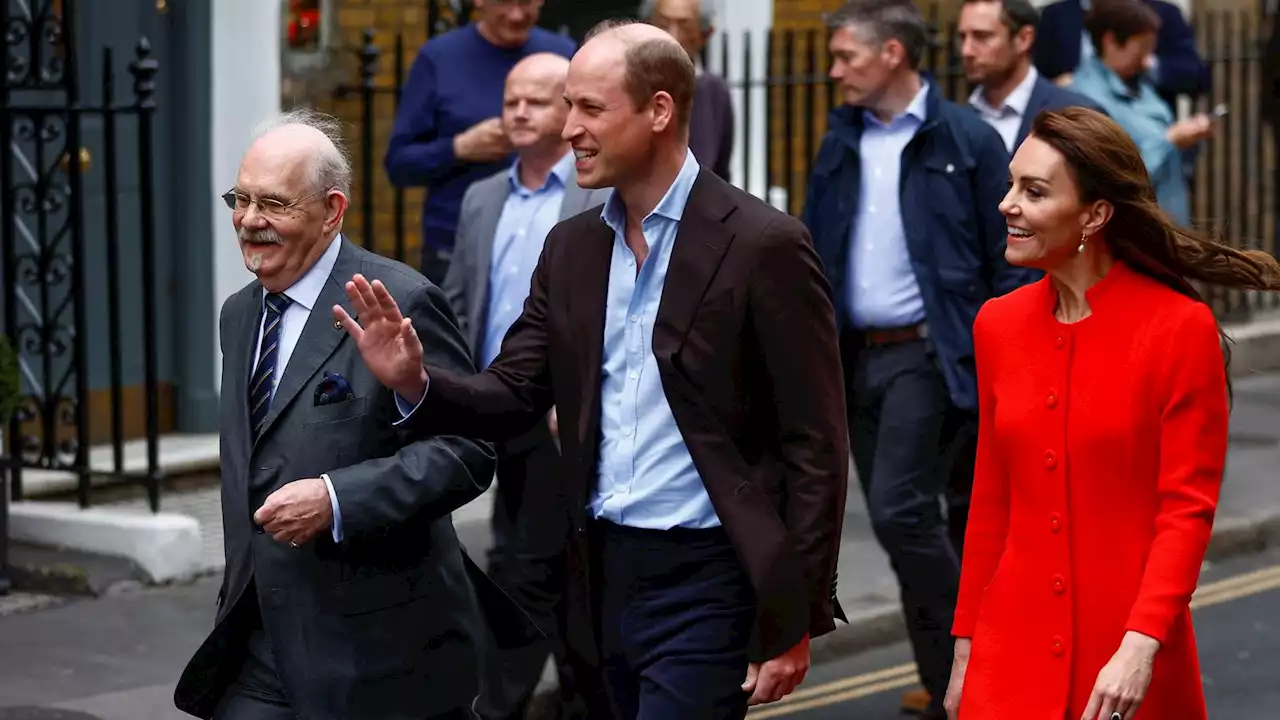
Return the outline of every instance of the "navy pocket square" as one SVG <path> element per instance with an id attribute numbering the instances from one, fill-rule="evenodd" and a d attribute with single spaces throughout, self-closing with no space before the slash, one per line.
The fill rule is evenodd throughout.
<path id="1" fill-rule="evenodd" d="M 324 372 L 324 379 L 316 386 L 314 394 L 313 405 L 318 406 L 331 404 L 354 399 L 355 396 L 350 384 L 344 377 L 336 373 Z"/>

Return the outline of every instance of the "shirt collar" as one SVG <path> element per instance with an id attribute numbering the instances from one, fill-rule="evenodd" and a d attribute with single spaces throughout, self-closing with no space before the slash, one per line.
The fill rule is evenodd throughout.
<path id="1" fill-rule="evenodd" d="M 1103 62 L 1100 57 L 1094 56 L 1082 61 L 1081 68 L 1076 71 L 1078 75 L 1086 68 L 1100 79 L 1108 91 L 1120 98 L 1131 100 L 1137 99 L 1142 95 L 1145 88 L 1149 84 L 1145 77 L 1139 79 L 1136 85 L 1131 86 Z"/>
<path id="2" fill-rule="evenodd" d="M 894 117 L 890 123 L 882 123 L 872 110 L 868 109 L 863 110 L 866 120 L 882 127 L 889 127 L 906 116 L 922 123 L 927 119 L 927 102 L 930 85 L 928 81 L 922 79 L 922 86 L 905 110 L 899 115 Z"/>
<path id="3" fill-rule="evenodd" d="M 572 151 L 568 151 L 552 168 L 544 185 L 539 188 L 532 189 L 532 192 L 538 192 L 550 187 L 554 179 L 563 187 L 567 186 L 568 181 L 575 159 Z M 519 177 L 520 159 L 516 158 L 508 170 L 508 178 L 511 190 L 530 192 L 530 188 L 525 188 L 520 181 Z"/>
<path id="4" fill-rule="evenodd" d="M 1002 115 L 1007 110 L 1011 110 L 1019 116 L 1025 116 L 1034 89 L 1039 77 L 1037 70 L 1032 66 L 1025 77 L 1006 98 L 1001 108 L 992 108 L 987 102 L 983 93 L 984 89 L 982 86 L 976 87 L 970 97 L 970 104 L 985 112 L 995 115 Z"/>
<path id="5" fill-rule="evenodd" d="M 313 310 L 326 283 L 331 275 L 341 249 L 342 235 L 338 234 L 334 237 L 329 246 L 317 261 L 292 285 L 282 293 L 293 302 L 302 306 L 309 312 Z"/>
<path id="6" fill-rule="evenodd" d="M 687 150 L 684 163 L 673 183 L 651 213 L 645 219 L 656 216 L 679 222 L 682 216 L 695 181 L 700 171 L 700 167 L 691 150 Z M 626 211 L 619 193 L 613 192 L 602 208 L 601 216 L 605 223 L 617 233 L 625 232 Z"/>

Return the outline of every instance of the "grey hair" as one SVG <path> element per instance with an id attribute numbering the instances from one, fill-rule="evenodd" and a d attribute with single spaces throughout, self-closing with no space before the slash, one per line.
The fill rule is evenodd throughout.
<path id="1" fill-rule="evenodd" d="M 704 33 L 712 30 L 714 19 L 714 13 L 709 9 L 707 0 L 699 0 L 699 20 L 701 29 Z M 656 11 L 659 0 L 643 0 L 637 13 L 638 17 L 646 22 L 651 20 Z"/>
<path id="2" fill-rule="evenodd" d="M 891 39 L 900 42 L 904 48 L 908 65 L 913 71 L 919 68 L 929 45 L 930 37 L 928 26 L 919 9 L 912 0 L 851 0 L 826 18 L 828 27 L 833 29 L 846 28 L 853 30 L 869 42 L 880 45 Z"/>
<path id="3" fill-rule="evenodd" d="M 333 188 L 350 197 L 352 174 L 350 158 L 346 150 L 342 123 L 334 117 L 309 108 L 298 108 L 281 113 L 259 125 L 254 132 L 255 140 L 274 130 L 288 126 L 301 125 L 317 130 L 325 136 L 329 142 L 320 144 L 313 156 L 308 181 L 309 187 L 317 190 Z"/>

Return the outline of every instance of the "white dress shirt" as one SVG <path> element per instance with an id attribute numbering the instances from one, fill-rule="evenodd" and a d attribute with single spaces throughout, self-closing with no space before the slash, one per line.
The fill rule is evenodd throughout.
<path id="1" fill-rule="evenodd" d="M 279 381 L 283 376 L 290 358 L 325 285 L 328 281 L 335 265 L 341 248 L 342 238 L 340 234 L 335 236 L 324 253 L 310 269 L 282 293 L 291 300 L 281 318 L 280 336 L 277 348 L 276 370 L 271 377 L 271 396 L 273 401 Z M 333 513 L 333 519 L 331 531 L 335 542 L 341 542 L 342 538 L 340 509 L 334 488 L 327 474 L 322 474 L 322 478 L 327 488 Z M 266 316 L 263 312 L 263 319 L 260 323 L 253 357 L 255 369 L 261 345 Z M 262 300 L 265 305 L 265 292 Z"/>
<path id="2" fill-rule="evenodd" d="M 1026 76 L 1009 95 L 1000 108 L 993 108 L 986 101 L 983 86 L 976 87 L 969 99 L 970 105 L 976 109 L 984 120 L 998 131 L 1005 143 L 1006 148 L 1011 155 L 1014 153 L 1019 131 L 1025 119 L 1031 96 L 1039 76 L 1035 67 L 1030 67 Z"/>

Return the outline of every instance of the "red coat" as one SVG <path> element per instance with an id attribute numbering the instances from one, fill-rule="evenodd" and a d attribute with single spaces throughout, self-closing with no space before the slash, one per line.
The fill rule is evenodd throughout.
<path id="1" fill-rule="evenodd" d="M 1119 263 L 1086 294 L 1092 315 L 1069 326 L 1054 319 L 1057 294 L 1048 278 L 985 304 L 974 328 L 980 400 L 980 442 L 953 634 L 973 641 L 961 702 L 960 719 L 1077 720 L 1083 712 L 1099 671 L 1117 650 L 1126 631 L 1137 631 L 1161 641 L 1149 690 L 1135 720 L 1201 720 L 1206 714 L 1189 603 L 1210 537 L 1226 456 L 1229 411 L 1223 355 L 1211 309 Z"/>

